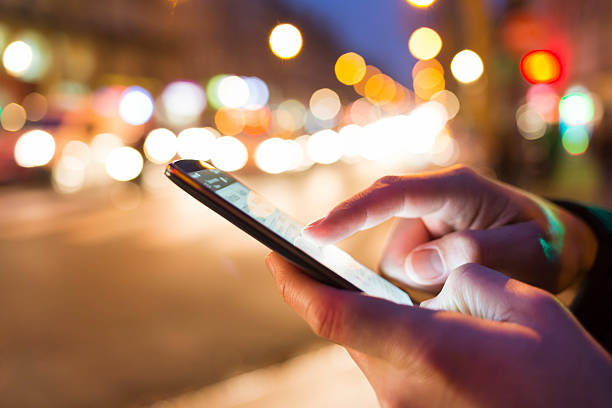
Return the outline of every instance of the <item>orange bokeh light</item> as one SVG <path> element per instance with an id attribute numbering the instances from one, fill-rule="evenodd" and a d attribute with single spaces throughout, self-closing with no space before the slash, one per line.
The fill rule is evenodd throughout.
<path id="1" fill-rule="evenodd" d="M 557 55 L 548 50 L 535 50 L 526 54 L 522 59 L 520 65 L 521 71 L 525 79 L 532 84 L 545 83 L 552 83 L 557 81 L 561 77 L 562 69 L 561 63 Z"/>
<path id="2" fill-rule="evenodd" d="M 384 104 L 390 102 L 395 97 L 396 89 L 395 81 L 385 74 L 377 74 L 369 78 L 365 86 L 365 96 L 370 100 L 378 104 Z"/>
<path id="3" fill-rule="evenodd" d="M 235 135 L 240 133 L 244 129 L 245 123 L 245 115 L 241 110 L 225 108 L 220 108 L 215 115 L 215 118 L 214 118 L 216 126 L 220 133 L 224 135 Z"/>
<path id="4" fill-rule="evenodd" d="M 245 111 L 245 125 L 243 130 L 247 135 L 255 136 L 263 134 L 269 129 L 271 121 L 271 113 L 267 108 L 263 107 L 263 108 L 255 110 L 249 110 Z"/>
<path id="5" fill-rule="evenodd" d="M 353 85 L 355 92 L 362 96 L 366 96 L 365 89 L 367 83 L 369 79 L 375 75 L 379 74 L 382 72 L 377 68 L 371 65 L 367 65 L 365 74 L 361 80 L 357 83 Z"/>

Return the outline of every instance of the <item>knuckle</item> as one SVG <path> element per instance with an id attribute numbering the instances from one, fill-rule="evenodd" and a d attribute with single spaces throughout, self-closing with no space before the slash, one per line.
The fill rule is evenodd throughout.
<path id="1" fill-rule="evenodd" d="M 455 234 L 453 238 L 453 246 L 461 251 L 461 256 L 465 262 L 473 264 L 482 264 L 486 262 L 484 258 L 485 252 L 483 246 L 480 240 L 475 236 L 476 232 L 472 231 L 464 231 Z"/>
<path id="2" fill-rule="evenodd" d="M 449 168 L 449 172 L 457 176 L 464 177 L 471 177 L 475 178 L 479 175 L 478 174 L 472 167 L 466 165 L 460 164 L 459 164 Z"/>

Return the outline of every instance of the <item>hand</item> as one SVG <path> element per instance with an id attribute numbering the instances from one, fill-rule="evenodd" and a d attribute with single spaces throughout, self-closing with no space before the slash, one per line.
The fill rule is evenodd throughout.
<path id="1" fill-rule="evenodd" d="M 388 241 L 380 266 L 384 274 L 410 286 L 431 291 L 438 290 L 454 268 L 467 263 L 478 263 L 551 291 L 559 292 L 571 284 L 579 273 L 589 270 L 596 255 L 597 242 L 589 227 L 573 215 L 550 202 L 526 192 L 481 176 L 469 168 L 460 166 L 421 175 L 383 177 L 367 189 L 337 206 L 325 217 L 306 228 L 305 233 L 321 244 L 336 242 L 361 230 L 370 228 L 392 217 L 400 217 Z"/>
<path id="2" fill-rule="evenodd" d="M 608 406 L 612 400 L 612 359 L 549 293 L 514 280 L 479 265 L 468 264 L 449 273 L 445 285 L 437 297 L 422 303 L 422 307 L 404 306 L 358 293 L 335 289 L 312 280 L 277 254 L 271 254 L 266 261 L 286 302 L 308 323 L 317 334 L 345 346 L 372 386 L 383 407 L 481 406 L 485 407 L 550 406 Z"/>

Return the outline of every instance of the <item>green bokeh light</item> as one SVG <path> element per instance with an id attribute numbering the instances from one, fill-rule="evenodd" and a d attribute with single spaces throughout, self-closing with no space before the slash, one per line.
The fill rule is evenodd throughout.
<path id="1" fill-rule="evenodd" d="M 565 150 L 571 155 L 579 155 L 585 153 L 588 147 L 589 143 L 589 137 L 588 132 L 584 126 L 572 126 L 574 127 L 569 127 L 563 132 L 562 137 L 562 144 Z"/>
<path id="2" fill-rule="evenodd" d="M 217 93 L 218 85 L 227 75 L 223 74 L 218 74 L 220 75 L 213 76 L 208 82 L 206 86 L 206 93 L 209 101 L 209 105 L 215 109 L 219 109 L 222 105 Z"/>

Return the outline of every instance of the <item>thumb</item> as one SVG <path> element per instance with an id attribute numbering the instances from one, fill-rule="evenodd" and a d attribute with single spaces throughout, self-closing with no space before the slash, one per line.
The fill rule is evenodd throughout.
<path id="1" fill-rule="evenodd" d="M 477 263 L 502 272 L 521 281 L 547 288 L 553 287 L 556 279 L 551 263 L 556 261 L 545 250 L 542 243 L 546 235 L 539 224 L 534 221 L 529 221 L 490 229 L 460 231 L 448 234 L 436 240 L 430 241 L 415 248 L 404 258 L 404 264 L 391 269 L 403 268 L 405 272 L 405 283 L 426 289 L 433 289 L 442 285 L 452 271 L 465 263 Z M 528 258 L 529 266 L 525 265 Z"/>
<path id="2" fill-rule="evenodd" d="M 551 312 L 556 314 L 559 307 L 554 297 L 545 291 L 512 279 L 496 271 L 477 264 L 465 264 L 450 273 L 440 293 L 434 298 L 421 302 L 420 306 L 427 309 L 453 311 L 492 321 L 510 322 L 532 327 L 537 321 L 551 317 Z"/>

